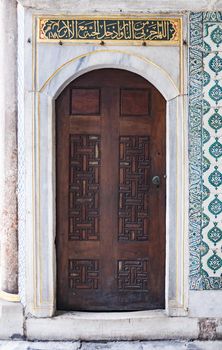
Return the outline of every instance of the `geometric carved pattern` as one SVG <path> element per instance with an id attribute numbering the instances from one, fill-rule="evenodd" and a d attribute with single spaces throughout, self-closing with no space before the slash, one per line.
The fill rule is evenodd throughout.
<path id="1" fill-rule="evenodd" d="M 70 259 L 69 262 L 68 279 L 69 277 L 69 288 L 74 289 L 98 289 L 99 279 L 99 261 L 97 260 L 80 260 Z"/>
<path id="2" fill-rule="evenodd" d="M 100 136 L 96 135 L 70 135 L 70 173 L 69 196 L 69 240 L 99 240 L 99 218 L 100 214 L 99 205 L 99 192 L 100 170 Z"/>
<path id="3" fill-rule="evenodd" d="M 148 239 L 148 174 L 149 176 L 148 169 L 150 165 L 149 158 L 149 151 L 148 146 L 149 138 L 146 136 L 120 136 L 119 183 L 119 232 L 118 239 L 122 241 L 144 241 Z"/>
<path id="4" fill-rule="evenodd" d="M 133 291 L 147 291 L 148 289 L 148 261 L 146 260 L 118 260 L 118 273 L 117 271 L 118 276 L 117 281 L 118 279 L 118 289 L 124 291 L 128 291 L 126 290 Z"/>

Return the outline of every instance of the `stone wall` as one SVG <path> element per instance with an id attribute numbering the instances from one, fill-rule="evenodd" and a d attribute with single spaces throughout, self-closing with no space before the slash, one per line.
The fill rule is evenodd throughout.
<path id="1" fill-rule="evenodd" d="M 74 1 L 18 0 L 20 21 L 17 29 L 15 1 L 0 1 L 1 28 L 4 33 L 0 55 L 1 82 L 0 91 L 1 126 L 0 137 L 0 161 L 2 165 L 0 177 L 1 246 L 0 259 L 1 272 L 0 277 L 1 294 L 18 301 L 17 230 L 17 126 L 19 130 L 19 242 L 20 246 L 19 255 L 20 292 L 24 306 L 31 305 L 30 310 L 44 316 L 53 314 L 55 306 L 55 282 L 51 282 L 55 275 L 55 263 L 53 266 L 54 223 L 47 211 L 50 204 L 53 208 L 54 198 L 51 192 L 41 208 L 37 206 L 39 199 L 36 193 L 43 193 L 42 197 L 52 189 L 53 185 L 44 192 L 41 187 L 52 173 L 53 151 L 48 159 L 46 152 L 38 153 L 45 149 L 44 144 L 50 149 L 53 137 L 53 121 L 51 117 L 50 122 L 39 131 L 40 124 L 53 114 L 53 98 L 67 81 L 97 64 L 100 69 L 99 60 L 103 58 L 103 63 L 112 62 L 111 55 L 115 55 L 116 64 L 131 67 L 133 61 L 139 73 L 144 62 L 156 62 L 160 69 L 170 74 L 178 92 L 169 94 L 169 114 L 173 114 L 178 107 L 180 111 L 187 109 L 181 107 L 186 99 L 186 79 L 189 86 L 189 113 L 185 115 L 184 145 L 186 146 L 186 133 L 189 133 L 189 146 L 184 157 L 189 153 L 189 183 L 182 194 L 175 197 L 171 190 L 172 202 L 181 204 L 178 221 L 171 219 L 172 228 L 181 227 L 182 236 L 171 236 L 170 249 L 175 251 L 169 257 L 171 271 L 166 273 L 170 276 L 167 293 L 170 301 L 177 301 L 177 310 L 175 315 L 183 316 L 184 328 L 189 318 L 192 336 L 206 339 L 214 339 L 221 330 L 222 305 L 220 301 L 222 290 L 222 118 L 222 12 L 219 11 L 222 5 L 221 0 L 175 1 L 158 1 L 153 8 L 153 1 L 112 1 L 107 2 L 95 1 Z M 189 64 L 184 86 L 181 91 L 179 72 L 181 67 L 179 48 L 166 49 L 131 46 L 121 52 L 120 48 L 107 48 L 100 54 L 94 52 L 101 48 L 90 46 L 73 47 L 66 45 L 46 46 L 36 42 L 34 18 L 41 14 L 120 14 L 148 14 L 153 13 L 184 16 L 184 48 L 187 40 L 186 33 L 189 29 Z M 27 322 L 28 328 L 37 332 L 45 323 L 31 318 Z M 188 192 L 189 189 L 189 233 L 186 224 L 186 220 L 181 218 L 187 216 Z M 44 135 L 46 142 L 38 148 L 37 141 L 39 135 Z M 182 174 L 182 166 L 177 169 L 182 182 L 186 183 L 186 173 Z M 18 66 L 19 78 L 17 82 L 17 32 L 19 32 Z M 19 88 L 19 121 L 17 125 L 17 85 Z M 156 68 L 144 68 L 148 77 Z M 19 311 L 19 325 L 21 334 L 22 307 Z M 33 192 L 29 191 L 35 180 L 37 185 Z M 163 322 L 178 322 L 168 318 L 164 318 Z M 155 72 L 156 83 L 160 84 L 161 80 Z M 182 111 L 177 124 L 181 126 L 182 117 Z M 180 143 L 182 133 L 176 133 Z M 60 328 L 64 320 L 57 319 Z M 63 67 L 66 77 L 61 78 Z M 38 161 L 42 162 L 41 167 L 37 169 Z M 188 233 L 190 242 L 186 247 Z M 172 155 L 176 141 L 171 148 Z M 186 202 L 184 207 L 182 201 L 185 197 Z M 36 204 L 36 212 L 31 213 Z M 7 17 L 13 20 L 6 23 Z M 198 317 L 195 320 L 186 316 Z M 188 274 L 188 255 L 190 264 Z M 185 121 L 189 115 L 189 124 Z M 172 121 L 172 130 L 176 124 Z M 189 288 L 185 282 L 189 279 Z M 49 256 L 50 262 L 45 263 Z M 50 132 L 51 139 L 47 139 Z M 33 253 L 39 249 L 38 254 Z"/>
<path id="2" fill-rule="evenodd" d="M 123 13 L 127 13 L 131 12 L 136 13 L 145 13 L 174 12 L 197 11 L 210 11 L 220 9 L 222 5 L 222 0 L 182 0 L 178 1 L 172 0 L 165 0 L 155 1 L 155 3 L 151 0 L 115 0 L 111 1 L 89 0 L 77 0 L 73 1 L 67 0 L 62 1 L 58 0 L 19 0 L 18 2 L 22 4 L 23 6 L 28 7 L 35 9 L 54 10 L 61 11 L 89 13 L 89 8 L 91 13 L 94 12 L 108 13 L 111 11 L 116 13 L 121 11 Z"/>
<path id="3" fill-rule="evenodd" d="M 0 238 L 1 249 L 0 266 L 0 289 L 4 292 L 11 294 L 17 294 L 18 290 L 18 281 L 17 222 L 17 28 L 16 13 L 17 9 L 16 2 L 12 1 L 1 1 L 0 6 L 0 20 L 1 32 L 4 33 L 1 40 L 0 61 L 0 74 L 1 76 L 0 83 L 0 153 L 1 172 L 0 173 Z M 6 18 L 12 18 L 13 20 L 8 22 Z"/>

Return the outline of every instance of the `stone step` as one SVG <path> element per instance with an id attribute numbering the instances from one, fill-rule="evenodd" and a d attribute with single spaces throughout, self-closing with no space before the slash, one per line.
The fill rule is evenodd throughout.
<path id="1" fill-rule="evenodd" d="M 152 341 L 142 342 L 138 341 L 126 342 L 74 342 L 37 342 L 15 341 L 0 341 L 0 350 L 81 350 L 146 350 L 222 350 L 222 341 L 206 341 L 208 342 L 200 341 L 186 341 L 188 342 L 174 340 L 176 341 Z"/>
<path id="2" fill-rule="evenodd" d="M 152 340 L 169 340 L 178 339 L 182 340 L 193 339 L 198 339 L 199 331 L 199 324 L 197 318 L 178 317 L 169 317 L 162 311 L 157 310 L 155 311 L 148 311 L 126 312 L 122 313 L 118 312 L 107 313 L 81 312 L 74 312 L 66 313 L 50 318 L 27 318 L 25 325 L 27 339 L 33 341 L 37 340 L 42 341 L 48 340 L 55 341 L 72 341 L 76 340 L 89 341 L 97 341 Z"/>

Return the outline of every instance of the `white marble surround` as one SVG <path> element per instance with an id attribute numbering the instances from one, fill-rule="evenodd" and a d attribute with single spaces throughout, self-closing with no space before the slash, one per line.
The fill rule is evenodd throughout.
<path id="1" fill-rule="evenodd" d="M 89 8 L 91 12 L 105 11 L 109 12 L 110 11 L 116 12 L 118 11 L 125 12 L 130 13 L 128 12 L 138 13 L 136 12 L 145 13 L 173 12 L 196 11 L 212 11 L 221 10 L 222 4 L 222 0 L 178 0 L 156 0 L 154 3 L 153 0 L 114 0 L 110 1 L 92 0 L 22 0 L 18 0 L 18 3 L 22 4 L 24 7 L 36 9 L 41 10 L 51 10 L 52 8 L 56 9 L 61 12 L 76 12 L 86 13 Z"/>
<path id="2" fill-rule="evenodd" d="M 18 8 L 19 26 L 19 59 L 25 63 L 19 65 L 19 75 L 19 149 L 24 151 L 25 155 L 24 160 L 20 159 L 19 179 L 21 191 L 19 197 L 20 215 L 23 215 L 19 233 L 20 241 L 20 249 L 19 282 L 21 299 L 26 308 L 26 313 L 39 317 L 50 317 L 54 315 L 56 308 L 56 276 L 55 237 L 56 233 L 55 220 L 55 116 L 54 101 L 67 84 L 80 75 L 91 70 L 105 67 L 126 69 L 142 76 L 152 83 L 162 94 L 167 102 L 167 178 L 166 247 L 166 308 L 164 312 L 168 315 L 185 316 L 187 312 L 188 302 L 188 225 L 187 214 L 188 210 L 187 175 L 188 171 L 187 152 L 187 124 L 186 61 L 187 52 L 185 46 L 182 53 L 180 46 L 107 46 L 103 47 L 84 44 L 79 45 L 67 44 L 36 43 L 36 17 L 41 14 L 55 14 L 46 9 L 43 13 L 30 8 L 24 8 L 19 4 Z M 185 15 L 183 21 L 183 29 L 187 27 Z M 183 36 L 186 40 L 186 29 Z M 62 14 L 57 10 L 56 15 Z"/>

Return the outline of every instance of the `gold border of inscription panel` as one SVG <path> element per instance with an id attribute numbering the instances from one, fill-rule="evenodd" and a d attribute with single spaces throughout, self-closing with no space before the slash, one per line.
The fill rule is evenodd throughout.
<path id="1" fill-rule="evenodd" d="M 51 15 L 53 16 L 42 16 L 38 17 L 37 41 L 44 43 L 69 43 L 82 44 L 82 43 L 106 45 L 106 44 L 119 45 L 159 45 L 179 45 L 181 40 L 181 18 L 165 17 L 143 17 L 107 16 L 65 16 L 61 17 Z"/>

